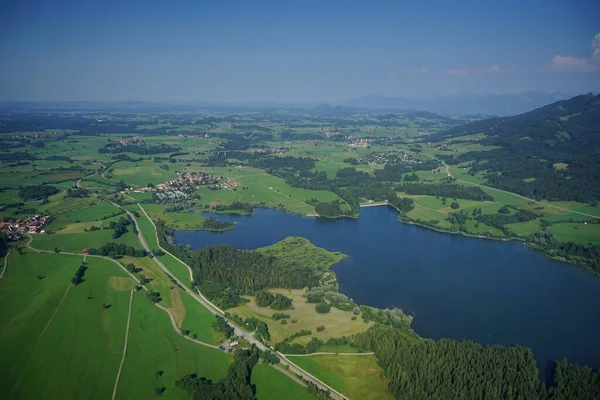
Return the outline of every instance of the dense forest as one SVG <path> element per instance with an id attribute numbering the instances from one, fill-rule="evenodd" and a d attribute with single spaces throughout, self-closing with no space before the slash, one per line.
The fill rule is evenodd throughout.
<path id="1" fill-rule="evenodd" d="M 600 376 L 589 369 L 568 364 L 564 361 L 556 364 L 552 384 L 548 388 L 540 380 L 534 358 L 530 349 L 522 347 L 483 346 L 470 341 L 438 340 L 416 340 L 397 329 L 382 325 L 376 325 L 368 331 L 357 335 L 354 340 L 354 345 L 374 352 L 390 381 L 388 390 L 398 399 L 416 400 L 421 399 L 540 399 L 565 400 L 569 399 L 591 400 L 600 398 Z"/>
<path id="2" fill-rule="evenodd" d="M 58 193 L 59 190 L 56 187 L 48 185 L 32 185 L 30 186 L 20 186 L 18 194 L 24 200 L 33 200 L 45 198 L 54 194 Z"/>
<path id="3" fill-rule="evenodd" d="M 443 157 L 448 164 L 470 163 L 471 173 L 484 172 L 488 185 L 536 199 L 594 202 L 600 199 L 600 111 L 600 96 L 590 94 L 555 103 L 524 114 L 506 118 L 493 118 L 467 124 L 429 137 L 430 141 L 443 140 L 447 138 L 484 133 L 488 136 L 478 142 L 483 145 L 499 147 L 493 150 L 468 152 L 457 156 L 450 154 Z"/>
<path id="4" fill-rule="evenodd" d="M 299 289 L 308 286 L 314 286 L 318 283 L 320 275 L 318 267 L 265 255 L 257 251 L 235 249 L 228 245 L 215 245 L 194 252 L 188 249 L 170 243 L 170 236 L 173 231 L 160 220 L 156 223 L 160 244 L 172 253 L 186 262 L 192 269 L 194 280 L 206 296 L 222 307 L 227 308 L 236 306 L 244 300 L 239 295 L 253 295 L 262 290 L 275 287 L 280 288 Z M 284 298 L 280 298 L 277 303 L 277 307 L 284 307 L 287 302 Z"/>
<path id="5" fill-rule="evenodd" d="M 427 185 L 415 184 L 406 184 L 397 186 L 396 190 L 413 195 L 427 195 L 440 197 L 484 201 L 494 201 L 494 198 L 479 187 L 475 186 L 464 186 L 447 183 L 432 183 Z"/>

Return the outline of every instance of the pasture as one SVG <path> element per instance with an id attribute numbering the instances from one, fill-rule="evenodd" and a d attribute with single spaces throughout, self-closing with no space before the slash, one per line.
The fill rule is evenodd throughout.
<path id="1" fill-rule="evenodd" d="M 315 355 L 307 357 L 295 356 L 289 356 L 290 360 L 313 375 L 326 383 L 342 394 L 347 396 L 351 399 L 367 399 L 365 400 L 393 399 L 393 397 L 387 390 L 387 386 L 390 381 L 386 378 L 382 369 L 378 364 L 375 356 L 371 355 L 350 356 L 330 355 Z"/>
<path id="2" fill-rule="evenodd" d="M 9 258 L 9 269 L 0 284 L 0 298 L 3 304 L 0 315 L 4 327 L 0 331 L 0 347 L 2 355 L 0 366 L 0 383 L 6 398 L 17 399 L 45 398 L 68 399 L 93 398 L 104 399 L 110 396 L 122 353 L 130 290 L 134 283 L 110 261 L 88 257 L 84 281 L 72 288 L 70 280 L 83 257 L 49 254 L 38 254 L 24 248 L 21 254 L 13 249 Z"/>
<path id="3" fill-rule="evenodd" d="M 334 337 L 347 336 L 367 330 L 373 323 L 364 322 L 360 316 L 356 320 L 351 320 L 354 315 L 351 311 L 342 311 L 332 306 L 330 313 L 322 314 L 315 312 L 315 304 L 306 302 L 303 290 L 271 289 L 272 293 L 280 293 L 292 299 L 293 308 L 282 312 L 291 316 L 287 324 L 283 325 L 272 318 L 273 314 L 279 311 L 266 307 L 259 307 L 253 296 L 246 296 L 250 301 L 242 305 L 228 310 L 231 314 L 236 314 L 243 318 L 255 317 L 263 321 L 268 325 L 273 344 L 279 342 L 291 335 L 302 330 L 311 330 L 313 335 L 296 338 L 294 342 L 305 344 L 315 337 L 325 341 L 330 338 Z M 326 326 L 324 331 L 318 332 L 316 328 L 321 325 Z M 295 323 L 291 323 L 292 318 L 298 321 Z"/>

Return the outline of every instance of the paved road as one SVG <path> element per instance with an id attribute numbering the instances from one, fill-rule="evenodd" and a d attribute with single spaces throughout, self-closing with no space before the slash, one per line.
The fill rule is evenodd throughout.
<path id="1" fill-rule="evenodd" d="M 9 249 L 4 259 L 4 265 L 1 273 L 0 274 L 0 279 L 2 279 L 4 275 L 7 268 L 7 266 L 8 258 L 10 253 L 10 249 Z"/>
<path id="2" fill-rule="evenodd" d="M 183 290 L 206 308 L 212 313 L 226 319 L 229 324 L 235 329 L 236 334 L 247 340 L 258 348 L 263 351 L 272 351 L 272 348 L 266 346 L 249 333 L 244 332 L 241 328 L 223 316 L 223 312 L 215 306 L 203 296 L 199 292 L 197 293 L 191 289 L 183 282 L 173 275 L 170 271 L 162 262 L 152 255 L 151 258 L 164 272 L 172 276 L 174 280 L 178 283 Z M 280 359 L 280 364 L 289 366 L 289 371 L 300 376 L 304 379 L 314 384 L 321 389 L 329 391 L 330 397 L 336 400 L 348 400 L 346 397 L 339 393 L 329 386 L 305 371 L 301 369 L 287 359 L 285 355 L 280 353 L 276 352 Z M 134 222 L 140 242 L 146 251 L 151 252 L 142 231 L 139 228 L 136 217 L 128 210 L 114 203 L 112 204 L 125 210 Z M 138 206 L 145 212 L 145 211 L 138 202 Z M 159 247 L 166 252 L 166 250 L 161 248 L 159 243 Z"/>

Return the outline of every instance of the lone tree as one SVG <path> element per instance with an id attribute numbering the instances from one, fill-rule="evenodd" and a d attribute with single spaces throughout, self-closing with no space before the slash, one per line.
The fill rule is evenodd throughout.
<path id="1" fill-rule="evenodd" d="M 164 371 L 160 370 L 159 370 L 155 372 L 155 374 L 157 378 L 158 379 L 162 377 L 164 373 Z"/>

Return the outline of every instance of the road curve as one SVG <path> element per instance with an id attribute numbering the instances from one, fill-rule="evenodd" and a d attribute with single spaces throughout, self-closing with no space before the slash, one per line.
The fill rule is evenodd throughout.
<path id="1" fill-rule="evenodd" d="M 5 256 L 3 268 L 1 273 L 0 274 L 0 279 L 2 279 L 4 275 L 7 268 L 7 264 L 9 255 L 10 253 L 10 248 Z"/>
<path id="2" fill-rule="evenodd" d="M 321 389 L 329 392 L 330 397 L 336 400 L 349 400 L 349 399 L 312 375 L 298 367 L 286 358 L 283 354 L 276 352 L 280 359 L 280 364 L 289 366 L 289 371 L 299 375 L 304 379 L 314 384 Z M 173 275 L 167 267 L 162 262 L 152 255 L 151 256 L 152 260 L 166 273 L 170 275 L 180 286 L 183 290 L 206 308 L 213 314 L 224 318 L 223 311 L 214 305 L 199 292 L 197 293 L 184 284 L 180 279 Z M 225 318 L 230 325 L 243 337 L 262 351 L 273 351 L 270 347 L 265 346 L 263 343 L 250 334 L 245 332 L 239 327 L 231 321 Z M 128 210 L 121 206 L 117 206 L 125 210 L 134 222 L 142 246 L 150 253 L 150 250 L 141 230 L 139 228 L 136 217 Z M 191 275 L 191 268 L 176 257 L 169 253 L 174 258 L 188 267 Z M 148 216 L 142 206 L 138 202 L 138 205 L 143 211 L 150 221 L 152 221 Z M 168 252 L 157 243 L 162 251 Z M 153 224 L 156 234 L 156 228 L 153 222 Z"/>

